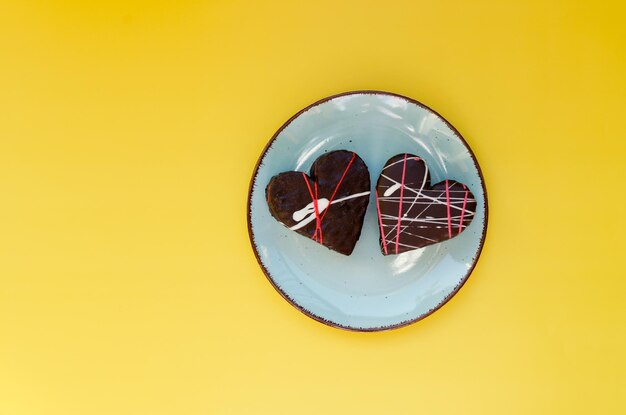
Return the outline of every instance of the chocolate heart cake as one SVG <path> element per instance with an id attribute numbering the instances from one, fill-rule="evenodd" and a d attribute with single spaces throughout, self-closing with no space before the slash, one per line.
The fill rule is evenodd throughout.
<path id="1" fill-rule="evenodd" d="M 376 192 L 381 249 L 384 255 L 398 254 L 447 240 L 461 233 L 472 221 L 476 208 L 476 201 L 473 195 L 465 185 L 452 180 L 445 180 L 431 186 L 428 168 L 423 160 L 413 154 L 399 154 L 388 160 L 378 180 Z"/>
<path id="2" fill-rule="evenodd" d="M 349 151 L 339 150 L 320 156 L 313 164 L 308 175 L 303 172 L 285 172 L 273 177 L 266 188 L 266 197 L 270 212 L 276 219 L 289 228 L 333 250 L 345 255 L 351 254 L 360 235 L 370 193 L 370 180 L 367 166 L 357 154 Z"/>

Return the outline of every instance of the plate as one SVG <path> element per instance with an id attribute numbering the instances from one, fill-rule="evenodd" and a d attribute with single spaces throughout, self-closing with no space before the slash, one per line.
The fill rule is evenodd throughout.
<path id="1" fill-rule="evenodd" d="M 286 122 L 273 136 L 261 154 L 253 173 L 248 196 L 248 229 L 253 250 L 263 271 L 276 290 L 292 305 L 313 319 L 334 327 L 358 331 L 375 331 L 396 328 L 415 322 L 433 313 L 455 295 L 468 278 L 477 262 L 485 240 L 487 225 L 487 194 L 480 167 L 469 146 L 457 130 L 435 111 L 413 99 L 382 91 L 354 91 L 325 98 L 303 109 Z M 383 256 L 380 249 L 376 206 L 372 190 L 360 238 L 351 256 L 344 256 L 288 229 L 271 216 L 265 197 L 265 188 L 274 175 L 287 171 L 309 172 L 310 165 L 323 153 L 342 149 L 356 152 L 367 164 L 373 189 L 386 161 L 398 153 L 413 153 L 425 160 L 430 170 L 432 183 L 450 178 L 466 184 L 477 200 L 476 214 L 468 228 L 450 240 L 398 255 Z"/>

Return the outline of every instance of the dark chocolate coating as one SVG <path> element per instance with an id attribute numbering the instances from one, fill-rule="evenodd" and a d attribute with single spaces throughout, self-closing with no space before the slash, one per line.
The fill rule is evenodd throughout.
<path id="1" fill-rule="evenodd" d="M 270 212 L 274 217 L 284 225 L 290 228 L 304 221 L 296 221 L 293 217 L 294 212 L 301 210 L 313 202 L 311 192 L 315 197 L 315 189 L 317 185 L 317 196 L 313 199 L 333 201 L 326 210 L 318 209 L 321 228 L 321 239 L 317 230 L 317 218 L 306 225 L 295 231 L 322 244 L 330 249 L 345 255 L 351 254 L 360 235 L 370 195 L 354 197 L 344 201 L 334 202 L 346 197 L 370 191 L 370 179 L 367 167 L 361 158 L 351 151 L 338 150 L 320 156 L 313 164 L 308 176 L 301 172 L 285 172 L 273 177 L 266 188 L 266 197 Z"/>
<path id="2" fill-rule="evenodd" d="M 459 234 L 472 222 L 476 209 L 476 201 L 473 195 L 464 184 L 451 180 L 443 181 L 431 186 L 427 165 L 421 158 L 411 154 L 399 154 L 389 159 L 384 167 L 376 187 L 381 236 L 380 241 L 383 254 L 388 255 L 405 252 L 447 240 Z M 398 223 L 398 215 L 402 219 Z"/>

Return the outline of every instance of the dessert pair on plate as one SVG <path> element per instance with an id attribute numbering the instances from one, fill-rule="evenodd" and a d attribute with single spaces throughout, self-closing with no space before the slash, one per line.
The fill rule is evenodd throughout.
<path id="1" fill-rule="evenodd" d="M 344 255 L 351 254 L 360 236 L 366 210 L 370 200 L 370 175 L 365 163 L 354 151 L 338 150 L 320 156 L 313 164 L 309 173 L 291 171 L 278 174 L 272 178 L 266 188 L 266 197 L 271 215 L 290 229 Z M 417 155 L 404 153 L 393 156 L 386 163 L 378 178 L 374 195 L 377 212 L 381 252 L 385 255 L 395 255 L 447 240 L 461 233 L 472 221 L 476 208 L 476 199 L 464 184 L 447 179 L 431 186 L 427 164 Z"/>

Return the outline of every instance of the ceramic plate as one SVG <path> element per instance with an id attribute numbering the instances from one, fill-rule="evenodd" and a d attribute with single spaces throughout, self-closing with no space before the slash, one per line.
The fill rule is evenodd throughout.
<path id="1" fill-rule="evenodd" d="M 316 320 L 335 327 L 361 331 L 374 331 L 395 328 L 417 321 L 434 312 L 450 299 L 466 281 L 478 260 L 485 239 L 487 223 L 487 199 L 485 186 L 478 163 L 468 145 L 456 129 L 438 114 L 417 101 L 398 95 L 376 91 L 355 91 L 323 99 L 300 111 L 277 131 L 260 156 L 251 181 L 248 203 L 248 226 L 253 249 L 260 265 L 271 283 L 282 296 L 298 309 Z M 274 175 L 287 171 L 309 172 L 310 165 L 323 153 L 342 149 L 356 152 L 367 164 L 373 189 L 385 163 L 392 156 L 403 153 L 413 153 L 425 160 L 430 170 L 432 183 L 452 179 L 466 184 L 477 200 L 476 214 L 467 229 L 452 239 L 402 254 L 385 256 L 381 252 L 375 199 L 372 191 L 361 235 L 351 256 L 344 256 L 288 229 L 271 216 L 265 197 L 265 188 Z"/>

